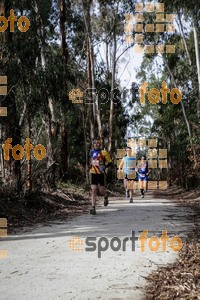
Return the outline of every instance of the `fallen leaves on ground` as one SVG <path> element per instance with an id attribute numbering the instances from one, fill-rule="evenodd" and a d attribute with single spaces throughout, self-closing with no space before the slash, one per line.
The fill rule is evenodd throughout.
<path id="1" fill-rule="evenodd" d="M 177 202 L 181 205 L 187 206 L 193 208 L 195 213 L 194 218 L 195 229 L 193 233 L 187 239 L 179 253 L 179 259 L 173 264 L 169 265 L 165 267 L 161 267 L 156 271 L 150 274 L 150 275 L 147 279 L 149 283 L 146 288 L 146 299 L 149 300 L 200 300 L 200 250 L 199 227 L 199 207 L 200 209 L 199 193 L 193 194 L 185 192 L 180 191 L 178 192 L 171 193 L 171 197 Z M 159 196 L 164 194 L 159 192 Z M 169 190 L 167 196 L 169 199 Z M 155 195 L 158 196 L 158 191 Z"/>
<path id="2" fill-rule="evenodd" d="M 11 197 L 9 196 L 1 195 L 0 210 L 1 214 L 0 217 L 5 217 L 8 221 L 8 233 L 15 232 L 17 231 L 17 229 L 38 224 L 48 225 L 47 224 L 53 221 L 57 221 L 66 219 L 67 217 L 76 215 L 88 210 L 88 207 L 90 202 L 88 198 L 88 193 L 79 193 L 78 187 L 77 190 L 72 191 L 68 192 L 67 190 L 63 189 L 59 189 L 52 191 L 40 192 L 32 193 L 26 202 L 16 196 Z"/>
<path id="3" fill-rule="evenodd" d="M 160 268 L 155 272 L 150 275 L 147 280 L 150 282 L 146 289 L 147 296 L 146 297 L 147 300 L 165 300 L 185 299 L 196 300 L 200 299 L 200 245 L 199 238 L 195 235 L 187 241 L 180 252 L 178 261 L 173 264 L 166 267 Z"/>

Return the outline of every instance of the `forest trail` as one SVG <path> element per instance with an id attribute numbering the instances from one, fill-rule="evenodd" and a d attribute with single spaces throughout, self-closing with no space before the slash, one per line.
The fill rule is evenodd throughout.
<path id="1" fill-rule="evenodd" d="M 132 299 L 136 300 L 144 298 L 145 277 L 158 267 L 173 262 L 178 257 L 178 253 L 173 252 L 168 244 L 166 253 L 161 251 L 161 247 L 157 252 L 153 252 L 148 249 L 148 242 L 145 243 L 145 252 L 140 252 L 140 241 L 135 241 L 135 249 L 133 253 L 130 239 L 126 245 L 126 251 L 113 251 L 110 246 L 110 242 L 113 237 L 119 237 L 121 241 L 126 237 L 130 237 L 133 229 L 137 238 L 143 230 L 148 230 L 148 238 L 154 235 L 161 237 L 162 230 L 166 230 L 169 238 L 178 234 L 184 244 L 185 235 L 193 230 L 194 226 L 191 220 L 193 213 L 192 209 L 178 206 L 170 200 L 151 197 L 151 193 L 147 194 L 144 199 L 140 199 L 139 192 L 134 197 L 134 204 L 129 204 L 127 199 L 120 197 L 110 198 L 109 207 L 104 207 L 101 200 L 97 209 L 97 216 L 86 214 L 69 219 L 64 222 L 57 222 L 45 227 L 38 227 L 34 229 L 25 229 L 18 234 L 10 235 L 0 243 L 0 248 L 8 250 L 8 257 L 0 260 L 0 300 L 25 300 L 39 299 L 43 300 L 72 299 Z M 98 258 L 98 251 L 91 252 L 85 251 L 85 237 L 96 237 L 96 245 L 98 245 L 100 236 L 108 238 L 109 246 L 108 250 L 100 253 L 102 258 Z M 83 243 L 83 251 L 75 252 L 69 246 L 69 240 L 79 236 Z"/>

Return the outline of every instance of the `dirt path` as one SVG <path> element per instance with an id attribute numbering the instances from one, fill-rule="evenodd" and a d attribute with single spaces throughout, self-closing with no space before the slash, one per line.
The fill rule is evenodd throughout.
<path id="1" fill-rule="evenodd" d="M 161 199 L 153 199 L 150 194 L 141 200 L 138 194 L 135 198 L 133 204 L 122 198 L 111 198 L 109 206 L 105 208 L 100 205 L 97 209 L 98 215 L 94 216 L 87 214 L 75 217 L 63 223 L 52 224 L 52 226 L 38 228 L 29 232 L 25 231 L 19 234 L 11 235 L 0 243 L 0 249 L 7 249 L 8 257 L 0 260 L 0 300 L 28 300 L 39 299 L 43 300 L 72 299 L 140 299 L 144 299 L 144 287 L 146 283 L 145 277 L 159 266 L 175 261 L 178 255 L 167 246 L 168 251 L 162 252 L 161 246 L 157 252 L 153 252 L 148 249 L 148 240 L 145 244 L 145 252 L 141 252 L 139 240 L 135 241 L 135 251 L 132 251 L 132 244 L 130 240 L 126 243 L 126 251 L 122 251 L 123 239 L 130 236 L 133 229 L 137 238 L 143 230 L 148 230 L 148 238 L 154 235 L 161 237 L 162 230 L 166 230 L 170 238 L 179 234 L 184 244 L 184 238 L 194 227 L 188 217 L 194 213 L 188 208 L 176 206 L 171 200 Z M 85 241 L 85 237 L 96 237 L 96 247 L 101 242 L 102 249 L 106 244 L 99 237 L 106 237 L 109 245 L 107 251 L 85 251 Z M 83 247 L 84 251 L 74 252 L 69 246 L 68 241 L 78 236 L 84 241 L 82 246 L 75 246 L 78 248 Z M 113 237 L 119 237 L 121 241 L 121 248 L 117 251 L 112 251 L 110 243 Z M 113 248 L 120 244 L 115 242 Z"/>

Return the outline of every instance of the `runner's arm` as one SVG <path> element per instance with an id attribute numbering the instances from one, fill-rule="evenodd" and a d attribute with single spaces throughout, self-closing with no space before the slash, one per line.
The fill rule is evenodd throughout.
<path id="1" fill-rule="evenodd" d="M 91 154 L 92 150 L 90 150 L 88 154 L 88 159 L 87 172 L 89 172 L 92 167 L 92 152 Z"/>
<path id="2" fill-rule="evenodd" d="M 136 173 L 140 174 L 139 173 L 138 171 L 139 169 L 139 164 L 137 164 L 135 169 Z"/>
<path id="3" fill-rule="evenodd" d="M 108 152 L 104 150 L 102 150 L 102 154 L 104 155 L 105 159 L 105 168 L 107 168 L 111 166 L 112 164 L 112 162 L 110 156 Z"/>
<path id="4" fill-rule="evenodd" d="M 123 168 L 124 164 L 124 158 L 123 158 L 120 164 L 118 169 L 121 170 Z"/>
<path id="5" fill-rule="evenodd" d="M 111 167 L 113 165 L 112 162 L 110 162 L 105 165 L 105 169 Z"/>
<path id="6" fill-rule="evenodd" d="M 151 169 L 147 171 L 149 172 L 147 174 L 149 177 L 149 173 L 150 174 L 152 170 Z"/>
<path id="7" fill-rule="evenodd" d="M 145 172 L 147 176 L 149 173 L 148 161 L 146 164 L 146 170 L 145 171 L 147 172 Z"/>

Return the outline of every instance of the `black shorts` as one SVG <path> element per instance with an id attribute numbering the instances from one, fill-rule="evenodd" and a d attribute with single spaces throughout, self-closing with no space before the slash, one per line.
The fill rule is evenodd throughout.
<path id="1" fill-rule="evenodd" d="M 136 178 L 132 179 L 128 178 L 128 175 L 126 173 L 124 179 L 128 180 L 129 181 L 136 181 Z"/>
<path id="2" fill-rule="evenodd" d="M 98 185 L 103 186 L 105 185 L 105 181 L 104 174 L 95 174 L 91 173 L 91 183 L 92 185 L 96 185 L 100 184 Z"/>

